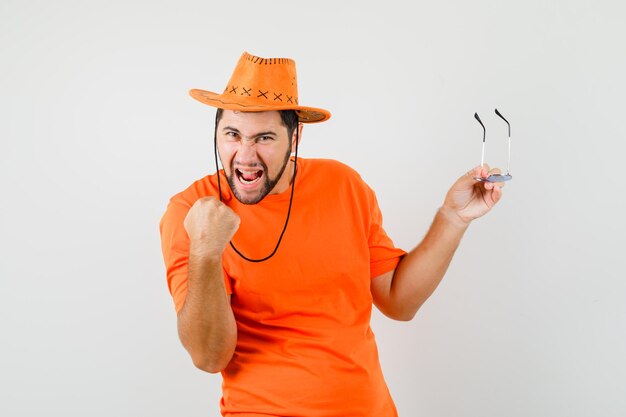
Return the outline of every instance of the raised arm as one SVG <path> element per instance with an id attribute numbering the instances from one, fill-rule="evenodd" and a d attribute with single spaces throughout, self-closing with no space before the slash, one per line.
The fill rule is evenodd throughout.
<path id="1" fill-rule="evenodd" d="M 488 168 L 477 167 L 458 179 L 447 193 L 444 203 L 437 213 L 429 230 L 424 238 L 412 251 L 405 255 L 395 270 L 374 278 L 370 284 L 375 305 L 388 317 L 398 320 L 411 320 L 421 306 L 430 296 L 441 282 L 464 233 L 471 221 L 487 213 L 501 199 L 503 183 L 484 183 L 476 181 L 474 177 L 488 177 Z"/>
<path id="2" fill-rule="evenodd" d="M 239 226 L 239 218 L 231 209 L 212 197 L 208 197 L 196 201 L 185 218 L 184 225 L 190 239 L 188 274 L 188 289 L 184 305 L 178 313 L 178 331 L 181 342 L 189 353 L 195 366 L 210 373 L 217 373 L 224 369 L 231 359 L 235 349 L 237 337 L 236 323 L 230 303 L 230 298 L 225 289 L 222 265 L 222 253 Z"/>

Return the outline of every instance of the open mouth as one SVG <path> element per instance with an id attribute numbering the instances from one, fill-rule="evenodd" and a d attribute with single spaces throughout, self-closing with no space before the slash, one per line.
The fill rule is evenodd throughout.
<path id="1" fill-rule="evenodd" d="M 260 180 L 263 175 L 263 170 L 243 170 L 235 169 L 236 176 L 242 184 L 247 185 L 251 185 L 256 183 Z"/>

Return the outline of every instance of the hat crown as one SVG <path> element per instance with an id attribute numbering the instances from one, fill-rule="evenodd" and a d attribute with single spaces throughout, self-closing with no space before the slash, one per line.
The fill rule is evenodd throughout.
<path id="1" fill-rule="evenodd" d="M 226 87 L 221 94 L 199 89 L 193 89 L 189 91 L 190 95 L 197 100 L 208 105 L 224 109 L 242 111 L 295 110 L 301 123 L 312 123 L 324 121 L 331 117 L 330 112 L 320 108 L 299 105 L 295 60 L 288 58 L 263 58 L 245 52 L 241 55 Z"/>
<path id="2" fill-rule="evenodd" d="M 243 102 L 260 105 L 270 105 L 298 104 L 297 78 L 296 73 L 295 61 L 288 58 L 263 58 L 244 52 L 240 58 L 236 67 L 224 91 L 225 95 L 235 95 Z"/>

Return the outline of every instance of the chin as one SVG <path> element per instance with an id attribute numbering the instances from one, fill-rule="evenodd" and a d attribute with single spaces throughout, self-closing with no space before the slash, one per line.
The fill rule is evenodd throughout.
<path id="1" fill-rule="evenodd" d="M 229 185 L 236 199 L 243 204 L 250 205 L 256 204 L 263 200 L 266 195 L 268 195 L 271 190 L 276 184 L 266 179 L 265 181 L 259 184 L 255 190 L 241 190 L 239 181 L 236 177 L 236 175 L 228 175 L 228 181 Z"/>
<path id="2" fill-rule="evenodd" d="M 243 192 L 235 187 L 233 193 L 237 200 L 243 204 L 249 205 L 253 205 L 258 203 L 263 200 L 267 193 L 263 193 L 261 189 L 255 193 Z"/>

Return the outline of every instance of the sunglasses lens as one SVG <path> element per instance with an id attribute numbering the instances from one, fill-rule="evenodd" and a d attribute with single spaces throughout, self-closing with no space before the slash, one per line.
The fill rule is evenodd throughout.
<path id="1" fill-rule="evenodd" d="M 512 176 L 507 174 L 505 175 L 497 174 L 493 174 L 486 178 L 482 178 L 474 177 L 474 179 L 480 182 L 504 182 L 512 179 Z"/>

